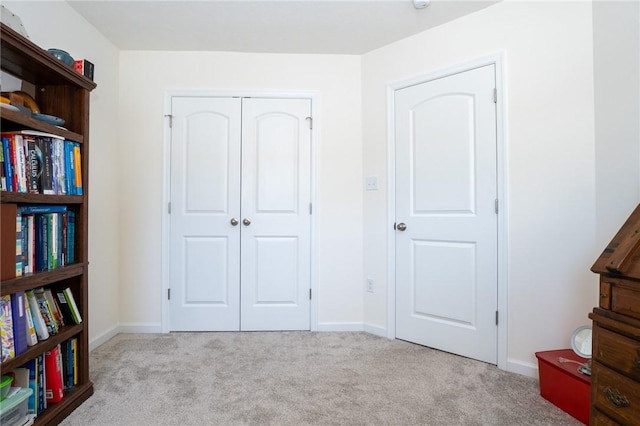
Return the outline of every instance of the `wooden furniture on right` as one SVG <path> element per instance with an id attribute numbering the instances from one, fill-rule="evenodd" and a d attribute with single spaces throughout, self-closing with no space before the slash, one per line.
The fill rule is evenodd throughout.
<path id="1" fill-rule="evenodd" d="M 600 300 L 590 317 L 593 321 L 593 344 L 591 388 L 591 425 L 640 425 L 640 204 L 625 223 L 592 267 L 593 272 L 600 274 Z"/>

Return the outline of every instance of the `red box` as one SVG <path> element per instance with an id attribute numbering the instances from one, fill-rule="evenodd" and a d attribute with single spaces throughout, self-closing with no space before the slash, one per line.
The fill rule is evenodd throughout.
<path id="1" fill-rule="evenodd" d="M 570 349 L 546 351 L 534 353 L 538 359 L 540 388 L 540 394 L 546 399 L 583 423 L 589 425 L 590 401 L 590 377 L 577 371 L 581 363 L 586 363 L 588 359 L 581 358 Z"/>

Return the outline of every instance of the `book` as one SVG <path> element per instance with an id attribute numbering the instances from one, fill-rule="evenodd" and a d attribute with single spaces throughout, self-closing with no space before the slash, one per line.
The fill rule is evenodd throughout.
<path id="1" fill-rule="evenodd" d="M 0 354 L 0 358 L 2 362 L 6 361 L 15 357 L 15 346 L 11 303 L 11 299 L 9 295 L 0 297 L 0 337 L 1 343 Z"/>
<path id="2" fill-rule="evenodd" d="M 38 340 L 45 340 L 49 338 L 49 334 L 48 329 L 41 312 L 40 307 L 32 290 L 24 292 L 28 302 Z"/>
<path id="3" fill-rule="evenodd" d="M 75 181 L 75 192 L 78 196 L 83 194 L 82 180 L 81 165 L 81 161 L 80 144 L 74 141 L 74 160 L 75 174 L 76 178 Z"/>
<path id="4" fill-rule="evenodd" d="M 38 361 L 37 363 L 38 369 L 37 373 L 38 391 L 38 415 L 47 408 L 47 404 L 45 396 L 46 382 L 46 369 L 44 357 L 44 353 L 37 356 Z"/>
<path id="5" fill-rule="evenodd" d="M 58 213 L 67 212 L 67 205 L 31 205 L 27 204 L 20 207 L 20 214 L 24 215 L 33 214 Z"/>
<path id="6" fill-rule="evenodd" d="M 63 317 L 58 304 L 56 300 L 53 296 L 53 291 L 48 288 L 44 290 L 44 295 L 52 311 L 53 316 L 59 328 L 65 325 Z"/>
<path id="7" fill-rule="evenodd" d="M 25 292 L 24 301 L 24 305 L 26 321 L 26 338 L 28 346 L 33 346 L 38 343 L 38 339 L 36 334 L 31 311 L 30 306 L 27 299 L 26 293 Z"/>
<path id="8" fill-rule="evenodd" d="M 25 352 L 28 346 L 27 341 L 27 325 L 25 311 L 25 296 L 23 291 L 19 291 L 10 295 L 11 301 L 11 307 L 13 323 L 13 332 L 15 351 L 16 356 Z"/>
<path id="9" fill-rule="evenodd" d="M 2 143 L 4 162 L 5 182 L 6 190 L 10 192 L 14 192 L 13 185 L 13 165 L 11 159 L 10 150 L 11 150 L 9 138 L 5 137 L 1 137 Z"/>
<path id="10" fill-rule="evenodd" d="M 4 161 L 4 142 L 1 137 L 0 140 L 0 191 L 7 191 L 6 180 L 6 173 Z"/>
<path id="11" fill-rule="evenodd" d="M 18 212 L 15 221 L 16 230 L 15 231 L 16 235 L 15 242 L 15 269 L 16 267 L 15 276 L 18 277 L 23 276 L 22 251 L 22 217 Z"/>
<path id="12" fill-rule="evenodd" d="M 59 329 L 55 319 L 53 315 L 52 310 L 44 294 L 44 289 L 41 288 L 33 290 L 33 292 L 41 314 L 48 331 L 49 335 L 54 335 L 58 333 Z"/>
<path id="13" fill-rule="evenodd" d="M 45 377 L 46 379 L 45 396 L 47 404 L 59 402 L 64 398 L 63 382 L 62 359 L 60 349 L 60 345 L 57 345 L 49 351 L 45 352 Z"/>
<path id="14" fill-rule="evenodd" d="M 47 137 L 38 137 L 37 140 L 39 144 L 42 154 L 43 160 L 43 168 L 41 176 L 41 183 L 42 193 L 48 195 L 54 195 L 53 184 L 53 170 L 51 158 L 51 138 Z"/>
<path id="15" fill-rule="evenodd" d="M 68 325 L 76 324 L 76 323 L 69 304 L 63 290 L 59 290 L 55 292 L 57 299 L 58 305 L 65 324 Z"/>
<path id="16" fill-rule="evenodd" d="M 80 324 L 82 321 L 82 319 L 80 311 L 78 308 L 70 288 L 66 288 L 63 292 L 68 302 L 69 308 L 71 309 L 71 313 L 76 324 Z"/>
<path id="17" fill-rule="evenodd" d="M 3 281 L 12 279 L 16 277 L 15 258 L 16 223 L 15 222 L 17 215 L 17 204 L 0 204 L 0 234 L 2 238 L 0 238 L 0 279 Z"/>
<path id="18" fill-rule="evenodd" d="M 28 400 L 28 407 L 27 412 L 31 414 L 38 414 L 38 383 L 37 381 L 38 367 L 37 363 L 38 361 L 37 357 L 28 361 L 23 367 L 29 370 L 29 386 L 32 390 L 32 393 Z"/>
<path id="19" fill-rule="evenodd" d="M 37 145 L 35 137 L 29 135 L 24 138 L 27 144 L 27 151 L 28 173 L 27 177 L 29 187 L 27 192 L 34 193 L 41 193 L 41 186 L 40 177 L 42 170 L 42 163 L 41 165 L 42 155 L 38 152 L 39 148 Z"/>
<path id="20" fill-rule="evenodd" d="M 71 339 L 72 343 L 73 367 L 73 384 L 76 385 L 78 384 L 78 339 L 74 337 L 74 338 Z"/>

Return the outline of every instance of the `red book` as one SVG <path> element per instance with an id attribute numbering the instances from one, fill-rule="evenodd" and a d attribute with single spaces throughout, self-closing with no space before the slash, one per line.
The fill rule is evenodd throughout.
<path id="1" fill-rule="evenodd" d="M 46 385 L 45 394 L 47 403 L 53 403 L 60 402 L 64 397 L 62 360 L 62 356 L 59 344 L 51 350 L 45 353 L 45 367 Z"/>

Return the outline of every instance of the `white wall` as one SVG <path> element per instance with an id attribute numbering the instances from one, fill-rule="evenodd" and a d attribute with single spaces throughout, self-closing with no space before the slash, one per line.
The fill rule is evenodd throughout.
<path id="1" fill-rule="evenodd" d="M 84 58 L 94 63 L 97 88 L 91 93 L 90 112 L 90 164 L 89 179 L 90 183 L 89 234 L 89 302 L 90 306 L 89 325 L 89 338 L 92 342 L 109 335 L 117 326 L 119 321 L 118 304 L 118 287 L 119 273 L 118 258 L 119 242 L 117 237 L 119 200 L 115 183 L 117 171 L 117 139 L 118 81 L 118 50 L 65 2 L 26 2 L 3 1 L 3 5 L 20 17 L 32 41 L 45 49 L 55 47 L 65 50 L 75 58 Z"/>
<path id="2" fill-rule="evenodd" d="M 161 321 L 162 257 L 161 251 L 163 176 L 163 106 L 165 91 L 169 89 L 319 91 L 321 108 L 316 124 L 319 130 L 317 184 L 318 194 L 316 209 L 318 223 L 319 321 L 321 328 L 330 328 L 337 323 L 341 327 L 354 323 L 362 324 L 363 313 L 362 286 L 362 148 L 361 125 L 360 58 L 355 56 L 253 54 L 228 53 L 122 51 L 120 58 L 120 95 L 118 181 L 122 210 L 120 215 L 121 323 L 130 330 L 159 330 Z"/>
<path id="3" fill-rule="evenodd" d="M 534 2 L 506 1 L 366 54 L 362 58 L 363 128 L 364 175 L 387 176 L 386 88 L 391 83 L 502 51 L 506 59 L 506 160 L 507 199 L 503 201 L 508 213 L 508 369 L 534 375 L 536 362 L 533 352 L 568 347 L 573 328 L 589 322 L 587 315 L 597 303 L 597 279 L 588 269 L 602 249 L 595 244 L 595 165 L 592 12 L 590 2 Z M 393 218 L 387 217 L 387 188 L 383 185 L 379 192 L 366 192 L 364 199 L 364 244 L 365 276 L 373 278 L 378 284 L 375 294 L 365 293 L 365 322 L 375 328 L 386 328 L 387 299 L 387 233 Z"/>
<path id="4" fill-rule="evenodd" d="M 604 248 L 640 200 L 640 1 L 595 1 L 593 5 L 593 18 L 596 158 L 596 206 L 597 228 L 596 236 L 599 247 Z"/>

